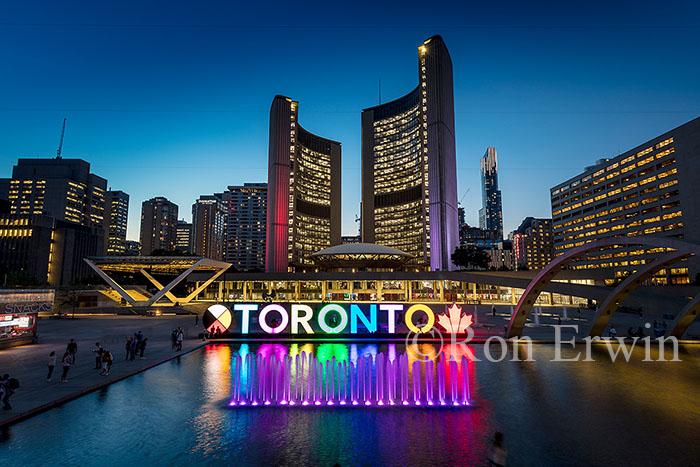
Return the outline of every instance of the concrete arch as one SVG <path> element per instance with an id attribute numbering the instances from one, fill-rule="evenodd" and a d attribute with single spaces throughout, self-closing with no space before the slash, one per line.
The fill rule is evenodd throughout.
<path id="1" fill-rule="evenodd" d="M 697 295 L 686 305 L 676 317 L 669 327 L 668 336 L 673 336 L 680 339 L 687 329 L 693 322 L 696 318 L 700 309 L 700 295 Z"/>
<path id="2" fill-rule="evenodd" d="M 582 257 L 591 252 L 616 246 L 631 246 L 638 245 L 647 247 L 670 248 L 685 253 L 700 254 L 700 245 L 674 238 L 643 236 L 636 236 L 632 237 L 613 237 L 601 239 L 571 249 L 559 256 L 538 273 L 536 277 L 532 280 L 521 297 L 511 318 L 507 334 L 508 338 L 519 336 L 539 295 L 561 270 L 577 259 Z"/>
<path id="3" fill-rule="evenodd" d="M 589 332 L 589 336 L 601 336 L 616 310 L 625 299 L 643 282 L 651 277 L 660 270 L 685 258 L 692 256 L 692 253 L 680 252 L 676 251 L 667 254 L 644 265 L 633 274 L 628 277 L 615 288 L 606 298 L 598 308 L 594 318 L 594 322 Z"/>

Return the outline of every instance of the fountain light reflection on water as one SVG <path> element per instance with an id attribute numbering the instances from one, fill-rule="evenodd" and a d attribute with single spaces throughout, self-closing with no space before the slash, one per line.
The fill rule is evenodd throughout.
<path id="1" fill-rule="evenodd" d="M 486 362 L 483 346 L 472 346 L 478 360 L 468 362 L 472 407 L 436 409 L 364 406 L 348 409 L 324 405 L 307 410 L 285 406 L 228 408 L 231 395 L 231 363 L 237 354 L 257 353 L 259 344 L 213 344 L 48 411 L 0 432 L 0 462 L 16 465 L 114 465 L 117 458 L 120 465 L 334 465 L 484 465 L 493 431 L 504 432 L 510 465 L 658 465 L 669 461 L 679 465 L 696 465 L 699 453 L 696 437 L 700 427 L 700 400 L 696 388 L 700 386 L 700 346 L 684 346 L 681 362 L 644 362 L 644 350 L 635 351 L 631 362 L 611 362 L 604 345 L 594 349 L 595 362 L 553 363 L 554 349 L 551 345 L 534 345 L 534 361 L 511 361 L 511 351 L 501 363 Z M 353 360 L 367 355 L 392 354 L 388 344 L 334 344 L 328 347 L 298 343 L 277 351 L 296 356 L 303 351 Z M 564 357 L 571 358 L 583 348 L 564 350 Z M 409 362 L 425 358 L 408 350 Z M 396 345 L 396 356 L 406 351 L 403 346 Z M 428 353 L 429 347 L 421 346 L 421 353 Z"/>
<path id="2" fill-rule="evenodd" d="M 470 406 L 470 375 L 469 366 L 471 350 L 463 346 L 447 346 L 447 351 L 437 355 L 434 347 L 408 347 L 406 353 L 397 353 L 395 344 L 389 344 L 386 352 L 377 352 L 377 345 L 371 344 L 359 349 L 357 344 L 320 344 L 314 356 L 312 344 L 301 346 L 294 344 L 289 347 L 279 344 L 262 344 L 255 354 L 250 353 L 247 346 L 242 346 L 231 359 L 230 374 L 232 391 L 229 406 L 263 406 L 278 405 L 301 406 L 339 405 L 344 406 L 398 405 L 409 406 Z"/>

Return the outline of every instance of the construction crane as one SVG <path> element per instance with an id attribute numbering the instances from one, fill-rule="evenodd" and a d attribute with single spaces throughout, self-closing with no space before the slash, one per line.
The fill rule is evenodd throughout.
<path id="1" fill-rule="evenodd" d="M 469 192 L 470 190 L 470 188 L 467 188 L 467 189 L 463 195 L 460 199 L 458 203 L 460 205 L 461 205 L 463 200 Z"/>
<path id="2" fill-rule="evenodd" d="M 57 155 L 56 159 L 62 159 L 61 154 L 63 141 L 64 137 L 66 121 L 66 118 L 64 118 L 63 123 L 59 146 L 57 150 Z"/>

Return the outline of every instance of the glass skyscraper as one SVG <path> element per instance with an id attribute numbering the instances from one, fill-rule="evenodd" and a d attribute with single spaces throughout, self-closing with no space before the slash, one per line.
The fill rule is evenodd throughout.
<path id="1" fill-rule="evenodd" d="M 502 207 L 501 192 L 498 187 L 498 177 L 497 156 L 495 147 L 488 147 L 481 161 L 482 208 L 479 211 L 479 225 L 481 229 L 488 230 L 495 232 L 498 240 L 503 240 L 503 230 Z"/>
<path id="2" fill-rule="evenodd" d="M 453 270 L 450 257 L 459 243 L 458 229 L 452 62 L 441 36 L 433 36 L 418 47 L 419 71 L 419 85 L 408 94 L 393 101 L 363 110 L 362 117 L 362 238 L 364 242 L 381 244 L 399 249 L 414 256 L 413 264 L 435 270 Z"/>

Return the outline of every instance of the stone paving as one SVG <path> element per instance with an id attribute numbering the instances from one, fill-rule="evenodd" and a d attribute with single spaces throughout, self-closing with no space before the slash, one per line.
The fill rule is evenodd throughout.
<path id="1" fill-rule="evenodd" d="M 0 410 L 0 426 L 29 411 L 73 396 L 103 383 L 117 380 L 169 358 L 201 346 L 204 342 L 196 336 L 203 329 L 194 327 L 194 316 L 180 317 L 176 316 L 142 317 L 91 316 L 72 319 L 58 319 L 40 318 L 38 325 L 39 343 L 0 350 L 0 374 L 9 374 L 20 381 L 20 388 L 10 399 L 12 410 Z M 140 330 L 148 340 L 143 360 L 126 361 L 125 343 L 127 338 Z M 100 370 L 95 370 L 94 345 L 97 341 L 113 353 L 114 361 L 109 376 L 99 376 Z M 78 345 L 75 365 L 69 370 L 67 383 L 60 383 L 62 368 L 60 361 L 70 338 L 74 338 Z M 184 327 L 185 333 L 182 352 L 172 350 L 170 334 L 175 327 Z M 51 382 L 46 382 L 48 356 L 51 351 L 56 351 L 57 361 Z"/>

